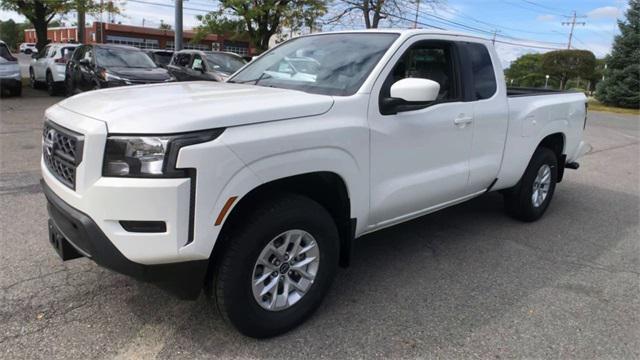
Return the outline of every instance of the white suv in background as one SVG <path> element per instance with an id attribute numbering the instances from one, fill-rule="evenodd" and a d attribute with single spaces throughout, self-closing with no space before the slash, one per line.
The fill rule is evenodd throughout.
<path id="1" fill-rule="evenodd" d="M 43 83 L 45 84 L 49 94 L 53 96 L 60 92 L 64 85 L 66 64 L 75 49 L 80 44 L 57 43 L 59 44 L 50 44 L 45 47 L 41 53 L 34 54 L 29 69 L 30 84 L 34 88 L 38 88 Z"/>
<path id="2" fill-rule="evenodd" d="M 19 47 L 19 52 L 27 54 L 38 53 L 37 48 L 35 43 L 21 43 Z"/>

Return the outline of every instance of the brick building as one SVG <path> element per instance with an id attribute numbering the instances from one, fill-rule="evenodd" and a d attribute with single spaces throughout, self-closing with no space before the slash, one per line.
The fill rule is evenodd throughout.
<path id="1" fill-rule="evenodd" d="M 174 49 L 174 32 L 170 30 L 101 22 L 94 22 L 91 26 L 87 26 L 85 30 L 85 43 L 108 43 L 128 45 L 148 49 Z M 246 40 L 232 40 L 222 35 L 210 34 L 196 43 L 191 42 L 195 35 L 194 31 L 184 31 L 183 47 L 186 49 L 217 50 L 233 52 L 242 55 L 253 55 L 255 52 Z M 48 40 L 52 42 L 75 42 L 78 37 L 76 27 L 54 27 L 48 29 Z M 37 42 L 36 34 L 34 29 L 25 29 L 25 42 Z"/>

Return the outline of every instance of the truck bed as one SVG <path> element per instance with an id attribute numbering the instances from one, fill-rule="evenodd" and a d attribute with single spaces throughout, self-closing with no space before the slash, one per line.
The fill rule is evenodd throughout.
<path id="1" fill-rule="evenodd" d="M 550 89 L 538 88 L 516 87 L 507 87 L 507 97 L 531 96 L 542 95 L 561 94 L 574 93 L 577 91 L 567 90 L 562 90 Z"/>

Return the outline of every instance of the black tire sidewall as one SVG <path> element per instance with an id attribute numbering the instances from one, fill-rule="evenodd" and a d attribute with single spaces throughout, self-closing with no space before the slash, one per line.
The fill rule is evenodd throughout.
<path id="1" fill-rule="evenodd" d="M 46 81 L 47 91 L 50 96 L 55 96 L 57 92 L 56 85 L 54 81 L 53 80 L 51 73 L 47 73 L 46 77 Z"/>
<path id="2" fill-rule="evenodd" d="M 30 85 L 32 89 L 36 89 L 38 88 L 38 84 L 36 79 L 35 78 L 35 74 L 32 68 L 30 68 L 29 73 L 29 75 Z"/>
<path id="3" fill-rule="evenodd" d="M 509 200 L 512 214 L 521 220 L 528 221 L 534 221 L 539 219 L 546 211 L 553 197 L 557 183 L 558 169 L 557 158 L 554 152 L 546 148 L 538 148 L 534 154 L 523 176 L 516 192 L 510 196 L 513 198 Z M 549 166 L 551 170 L 551 180 L 549 190 L 547 196 L 542 204 L 538 207 L 534 206 L 532 201 L 533 189 L 533 184 L 537 176 L 539 169 L 545 164 Z"/>
<path id="4" fill-rule="evenodd" d="M 218 297 L 222 292 L 223 311 L 230 322 L 246 335 L 260 338 L 278 335 L 296 326 L 305 320 L 319 305 L 331 284 L 337 267 L 339 246 L 337 230 L 330 215 L 323 207 L 309 199 L 304 198 L 295 200 L 296 205 L 273 212 L 259 219 L 237 234 L 231 241 L 236 242 L 245 251 L 236 251 L 223 259 L 224 269 L 217 280 L 224 287 L 223 291 L 217 291 Z M 253 297 L 251 284 L 255 264 L 261 252 L 271 240 L 280 234 L 293 229 L 306 231 L 314 237 L 320 252 L 320 263 L 314 283 L 305 295 L 290 308 L 280 311 L 269 311 L 261 307 Z"/>

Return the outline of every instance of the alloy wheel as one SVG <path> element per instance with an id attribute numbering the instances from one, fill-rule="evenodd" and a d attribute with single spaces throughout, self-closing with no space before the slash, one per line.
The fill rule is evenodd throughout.
<path id="1" fill-rule="evenodd" d="M 538 171 L 536 178 L 534 179 L 533 186 L 532 196 L 531 197 L 534 207 L 539 207 L 543 204 L 546 199 L 548 195 L 551 183 L 551 169 L 549 165 L 543 164 Z"/>
<path id="2" fill-rule="evenodd" d="M 311 234 L 302 230 L 289 230 L 273 238 L 260 253 L 252 274 L 252 289 L 255 301 L 263 308 L 270 311 L 281 311 L 289 308 L 302 299 L 312 286 L 319 269 L 320 253 L 317 243 Z"/>

